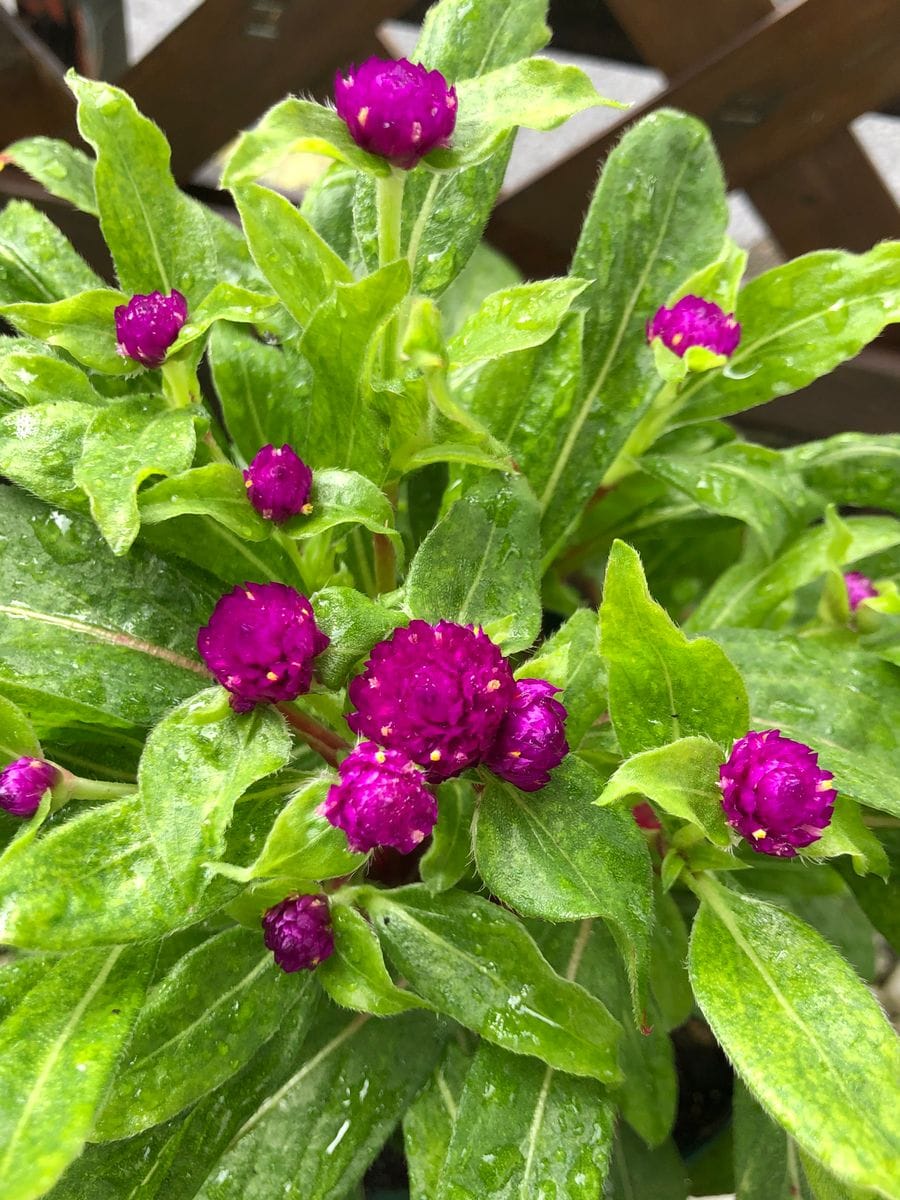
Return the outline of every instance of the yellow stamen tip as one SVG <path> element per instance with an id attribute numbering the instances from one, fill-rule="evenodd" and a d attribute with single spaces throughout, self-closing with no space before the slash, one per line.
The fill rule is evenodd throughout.
<path id="1" fill-rule="evenodd" d="M 271 671 L 266 673 L 266 677 L 268 680 L 273 682 L 277 681 L 279 677 L 276 672 Z"/>
<path id="2" fill-rule="evenodd" d="M 767 836 L 765 829 L 758 829 L 753 831 L 751 836 L 756 840 L 759 840 Z"/>
<path id="3" fill-rule="evenodd" d="M 440 750 L 433 750 L 429 755 L 431 762 L 439 762 L 442 756 Z"/>

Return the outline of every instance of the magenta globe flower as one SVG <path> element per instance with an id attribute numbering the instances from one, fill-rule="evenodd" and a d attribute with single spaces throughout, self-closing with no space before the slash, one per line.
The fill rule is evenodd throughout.
<path id="1" fill-rule="evenodd" d="M 349 697 L 356 710 L 347 719 L 353 731 L 388 748 L 399 750 L 425 769 L 431 782 L 446 780 L 482 760 L 492 745 L 516 690 L 508 663 L 483 630 L 443 621 L 435 625 L 416 620 L 375 646 L 363 672 L 350 683 Z"/>
<path id="2" fill-rule="evenodd" d="M 534 792 L 544 787 L 550 781 L 550 771 L 559 765 L 569 751 L 565 733 L 567 710 L 554 696 L 560 689 L 544 680 L 526 679 L 516 683 L 516 693 L 500 728 L 497 739 L 485 759 L 485 764 L 493 773 L 523 791 Z"/>
<path id="3" fill-rule="evenodd" d="M 32 817 L 39 807 L 44 793 L 59 781 L 59 770 L 51 763 L 38 758 L 26 756 L 18 758 L 0 770 L 0 808 L 14 816 L 24 818 Z"/>
<path id="4" fill-rule="evenodd" d="M 262 517 L 279 524 L 302 512 L 309 513 L 312 509 L 308 502 L 312 484 L 312 471 L 287 443 L 278 449 L 270 444 L 261 448 L 243 473 L 249 501 Z"/>
<path id="5" fill-rule="evenodd" d="M 343 119 L 356 143 L 368 152 L 385 158 L 396 167 L 411 169 L 433 149 L 448 146 L 456 124 L 457 110 L 457 93 L 440 72 L 402 59 L 395 61 L 372 57 L 357 67 L 351 66 L 345 76 L 338 72 L 335 78 L 335 101 L 338 114 Z"/>
<path id="6" fill-rule="evenodd" d="M 310 689 L 314 659 L 329 645 L 329 638 L 318 629 L 312 607 L 307 598 L 288 586 L 280 583 L 246 583 L 235 588 L 218 601 L 208 623 L 198 634 L 197 648 L 207 667 L 219 683 L 231 693 L 230 704 L 237 713 L 248 712 L 260 703 L 292 700 Z"/>
<path id="7" fill-rule="evenodd" d="M 732 314 L 726 314 L 716 303 L 691 295 L 679 299 L 672 308 L 660 307 L 652 319 L 647 323 L 647 335 L 649 342 L 660 338 L 665 346 L 679 357 L 683 357 L 691 348 L 700 347 L 715 355 L 729 357 L 738 346 L 741 335 L 741 327 Z"/>
<path id="8" fill-rule="evenodd" d="M 289 897 L 267 911 L 262 918 L 265 946 L 273 952 L 275 962 L 287 973 L 313 969 L 334 952 L 334 940 L 327 897 L 323 894 L 303 894 Z"/>
<path id="9" fill-rule="evenodd" d="M 843 577 L 846 585 L 849 605 L 851 612 L 855 611 L 864 600 L 878 596 L 878 590 L 867 576 L 857 572 L 846 572 Z"/>
<path id="10" fill-rule="evenodd" d="M 158 291 L 146 295 L 134 294 L 127 304 L 116 308 L 114 314 L 119 353 L 124 357 L 130 357 L 150 369 L 161 366 L 170 347 L 176 339 L 187 318 L 188 312 L 186 299 L 179 291 L 173 290 L 167 297 Z"/>
<path id="11" fill-rule="evenodd" d="M 797 850 L 818 840 L 832 819 L 835 797 L 832 773 L 818 768 L 818 755 L 810 747 L 781 735 L 779 729 L 760 732 L 752 731 L 735 743 L 728 761 L 720 767 L 720 786 L 724 811 L 729 822 L 757 852 L 782 857 L 795 857 Z"/>
<path id="12" fill-rule="evenodd" d="M 403 752 L 382 748 L 369 741 L 359 744 L 341 763 L 339 769 L 340 781 L 331 787 L 319 811 L 334 826 L 345 831 L 351 851 L 366 853 L 380 846 L 389 846 L 407 855 L 431 833 L 437 819 L 437 803 L 434 794 L 427 788 L 423 772 Z"/>

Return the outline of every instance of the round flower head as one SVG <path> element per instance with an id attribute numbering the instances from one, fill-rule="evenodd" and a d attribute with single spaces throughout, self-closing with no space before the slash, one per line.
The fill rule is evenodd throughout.
<path id="1" fill-rule="evenodd" d="M 659 338 L 669 350 L 682 358 L 692 349 L 700 348 L 715 356 L 729 357 L 740 343 L 741 327 L 732 314 L 726 314 L 716 303 L 691 295 L 679 299 L 672 308 L 661 307 L 647 325 L 647 337 L 651 342 Z"/>
<path id="2" fill-rule="evenodd" d="M 31 817 L 37 811 L 44 793 L 58 781 L 58 770 L 54 765 L 44 760 L 32 757 L 22 757 L 9 764 L 0 771 L 0 807 L 12 815 L 24 818 Z"/>
<path id="3" fill-rule="evenodd" d="M 276 523 L 282 523 L 302 512 L 309 513 L 313 509 L 308 503 L 312 482 L 312 471 L 287 443 L 279 449 L 270 444 L 261 448 L 243 473 L 249 501 L 261 516 Z"/>
<path id="4" fill-rule="evenodd" d="M 219 683 L 231 693 L 230 704 L 236 712 L 246 712 L 263 702 L 276 703 L 293 699 L 310 689 L 314 658 L 328 646 L 329 640 L 317 627 L 312 607 L 307 598 L 288 586 L 280 583 L 246 583 L 235 588 L 218 601 L 208 623 L 198 634 L 198 649 L 207 667 Z"/>
<path id="5" fill-rule="evenodd" d="M 797 850 L 818 840 L 832 818 L 835 796 L 831 782 L 833 774 L 818 767 L 818 755 L 808 746 L 782 736 L 778 730 L 749 733 L 735 743 L 728 761 L 720 767 L 720 785 L 724 810 L 729 822 L 757 852 L 783 857 L 794 857 Z"/>
<path id="6" fill-rule="evenodd" d="M 450 778 L 482 760 L 492 745 L 516 689 L 508 663 L 483 630 L 443 621 L 434 626 L 416 619 L 406 628 L 396 630 L 390 639 L 375 646 L 363 673 L 350 682 L 349 698 L 357 710 L 347 718 L 353 731 L 392 749 L 399 750 L 426 769 L 428 780 L 435 782 Z"/>
<path id="7" fill-rule="evenodd" d="M 855 572 L 844 573 L 844 580 L 846 585 L 849 605 L 851 612 L 855 611 L 864 600 L 878 596 L 878 591 L 873 584 L 865 575 Z"/>
<path id="8" fill-rule="evenodd" d="M 168 350 L 176 339 L 188 316 L 187 302 L 180 292 L 173 290 L 167 297 L 158 291 L 145 295 L 134 295 L 127 304 L 116 308 L 114 314 L 119 354 L 125 357 L 130 357 L 147 367 L 154 368 L 163 364 Z"/>
<path id="9" fill-rule="evenodd" d="M 560 689 L 544 680 L 526 679 L 516 683 L 516 693 L 500 728 L 498 736 L 484 762 L 492 772 L 523 791 L 532 792 L 542 788 L 550 781 L 550 771 L 559 765 L 569 750 L 565 734 L 566 709 L 554 696 Z"/>
<path id="10" fill-rule="evenodd" d="M 359 744 L 341 763 L 339 769 L 340 781 L 331 787 L 320 811 L 330 823 L 345 832 L 351 850 L 365 853 L 379 846 L 389 846 L 407 855 L 430 834 L 437 819 L 437 804 L 434 794 L 427 788 L 422 771 L 403 752 L 379 747 L 370 741 Z"/>
<path id="11" fill-rule="evenodd" d="M 276 963 L 287 973 L 313 969 L 334 952 L 334 940 L 327 897 L 323 894 L 303 894 L 289 897 L 267 911 L 262 918 L 265 946 L 273 952 Z"/>
<path id="12" fill-rule="evenodd" d="M 338 72 L 335 78 L 335 101 L 338 114 L 345 122 L 355 142 L 368 152 L 385 158 L 395 166 L 409 170 L 434 148 L 448 146 L 455 127 L 457 112 L 457 93 L 438 70 L 430 71 L 420 64 L 414 64 L 405 59 L 395 61 L 371 57 L 358 67 L 352 66 L 345 76 Z"/>

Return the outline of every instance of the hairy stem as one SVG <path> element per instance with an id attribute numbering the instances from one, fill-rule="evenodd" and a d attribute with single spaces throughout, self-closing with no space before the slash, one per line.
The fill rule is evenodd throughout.
<path id="1" fill-rule="evenodd" d="M 329 730 L 317 721 L 288 704 L 282 704 L 277 706 L 287 721 L 302 737 L 305 742 L 328 763 L 335 768 L 338 764 L 337 752 L 349 749 L 348 743 L 338 735 Z"/>
<path id="2" fill-rule="evenodd" d="M 377 206 L 379 265 L 383 267 L 401 257 L 401 231 L 405 172 L 393 170 L 389 175 L 379 177 L 377 183 Z M 398 320 L 396 316 L 387 323 L 382 342 L 382 368 L 385 378 L 393 378 L 397 372 L 398 342 L 399 338 Z"/>

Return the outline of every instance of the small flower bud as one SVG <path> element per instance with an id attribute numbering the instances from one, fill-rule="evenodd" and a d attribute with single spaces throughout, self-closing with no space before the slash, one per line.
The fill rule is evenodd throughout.
<path id="1" fill-rule="evenodd" d="M 314 658 L 328 646 L 329 640 L 317 627 L 313 610 L 307 598 L 288 586 L 280 583 L 246 583 L 235 588 L 218 601 L 208 623 L 198 634 L 198 649 L 207 667 L 219 683 L 231 693 L 230 702 L 235 712 L 246 712 L 263 702 L 275 703 L 293 699 L 310 689 Z"/>
<path id="2" fill-rule="evenodd" d="M 457 110 L 457 93 L 440 72 L 402 59 L 395 61 L 371 57 L 358 67 L 352 65 L 345 76 L 338 72 L 335 78 L 335 101 L 338 114 L 347 124 L 350 134 L 360 147 L 371 153 L 385 158 L 395 166 L 409 170 L 434 148 L 448 146 L 456 124 Z"/>
<path id="3" fill-rule="evenodd" d="M 261 448 L 243 473 L 249 501 L 259 514 L 266 519 L 279 524 L 302 512 L 312 511 L 308 504 L 312 481 L 312 471 L 287 443 L 279 449 L 270 444 Z"/>
<path id="4" fill-rule="evenodd" d="M 831 821 L 836 794 L 831 783 L 833 774 L 818 767 L 818 755 L 808 746 L 782 736 L 777 729 L 760 732 L 752 731 L 735 743 L 728 761 L 720 767 L 720 785 L 724 811 L 729 822 L 757 852 L 782 857 L 794 857 L 797 850 L 816 841 Z"/>
<path id="5" fill-rule="evenodd" d="M 700 348 L 713 356 L 730 357 L 739 344 L 742 329 L 733 314 L 726 314 L 716 303 L 691 295 L 679 299 L 672 308 L 661 307 L 647 325 L 647 336 L 650 343 L 659 338 L 668 349 L 682 359 L 693 348 Z M 715 365 L 714 361 L 703 365 Z"/>
<path id="6" fill-rule="evenodd" d="M 854 612 L 864 600 L 878 596 L 878 590 L 867 576 L 857 572 L 846 572 L 844 576 L 847 592 L 850 611 Z"/>
<path id="7" fill-rule="evenodd" d="M 176 339 L 188 316 L 187 302 L 180 292 L 173 290 L 167 297 L 158 291 L 145 295 L 133 295 L 127 305 L 117 307 L 114 313 L 119 354 L 130 357 L 148 368 L 161 367 L 168 350 Z"/>
<path id="8" fill-rule="evenodd" d="M 559 765 L 569 750 L 565 734 L 566 709 L 554 696 L 560 689 L 544 680 L 525 679 L 517 682 L 515 696 L 500 727 L 497 739 L 485 759 L 485 765 L 495 774 L 523 791 L 534 792 L 544 787 L 550 781 L 550 771 Z"/>
<path id="9" fill-rule="evenodd" d="M 44 793 L 59 781 L 59 771 L 52 763 L 33 757 L 22 757 L 9 764 L 0 771 L 0 807 L 14 816 L 25 818 L 33 816 L 39 806 Z"/>
<path id="10" fill-rule="evenodd" d="M 443 621 L 435 625 L 415 620 L 375 646 L 363 672 L 350 683 L 349 696 L 357 711 L 348 716 L 348 725 L 358 734 L 387 747 L 400 751 L 424 768 L 430 782 L 448 779 L 483 759 L 492 744 L 516 689 L 508 663 L 483 630 Z"/>
<path id="11" fill-rule="evenodd" d="M 327 897 L 323 894 L 302 894 L 288 897 L 266 912 L 262 919 L 265 946 L 273 952 L 276 963 L 287 973 L 313 969 L 334 952 L 334 940 Z"/>
<path id="12" fill-rule="evenodd" d="M 426 785 L 424 773 L 403 752 L 379 747 L 370 741 L 359 744 L 341 763 L 339 769 L 340 781 L 331 787 L 320 812 L 333 825 L 345 831 L 351 851 L 366 853 L 379 846 L 389 846 L 407 855 L 430 834 L 437 820 L 437 801 Z"/>

